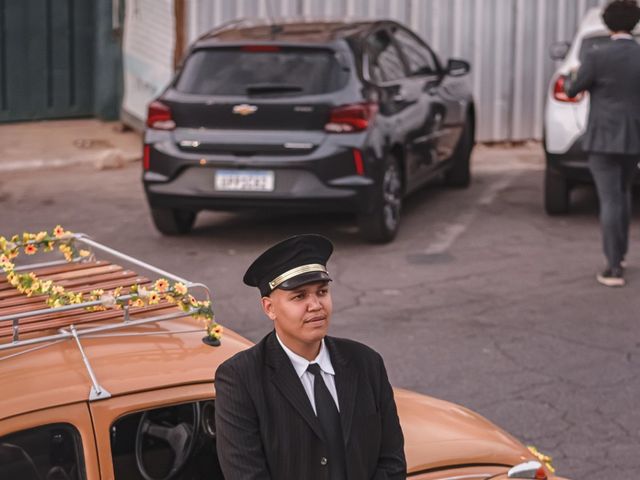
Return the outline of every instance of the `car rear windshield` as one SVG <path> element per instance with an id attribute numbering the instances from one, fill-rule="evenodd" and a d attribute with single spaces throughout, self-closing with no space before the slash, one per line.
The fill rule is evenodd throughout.
<path id="1" fill-rule="evenodd" d="M 230 96 L 276 96 L 313 95 L 327 93 L 340 89 L 346 84 L 348 74 L 338 61 L 335 52 L 328 49 L 306 48 L 287 48 L 258 46 L 237 48 L 214 48 L 197 50 L 188 57 L 174 87 L 179 91 L 192 94 Z"/>
<path id="2" fill-rule="evenodd" d="M 596 50 L 602 47 L 607 44 L 612 40 L 609 36 L 596 36 L 594 37 L 589 37 L 583 39 L 579 55 L 580 61 L 583 62 L 588 52 L 592 50 Z M 637 35 L 633 38 L 640 44 L 640 36 Z"/>

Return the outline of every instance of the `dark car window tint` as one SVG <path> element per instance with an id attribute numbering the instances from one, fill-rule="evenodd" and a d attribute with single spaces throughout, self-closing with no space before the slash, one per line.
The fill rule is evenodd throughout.
<path id="1" fill-rule="evenodd" d="M 582 42 L 579 54 L 579 58 L 581 62 L 583 62 L 588 52 L 592 50 L 596 50 L 602 48 L 608 44 L 613 40 L 608 36 L 597 36 L 593 37 L 584 38 Z M 640 36 L 636 35 L 635 38 L 636 42 L 640 43 Z"/>
<path id="2" fill-rule="evenodd" d="M 215 95 L 308 95 L 327 93 L 340 89 L 346 84 L 348 73 L 338 62 L 333 51 L 322 49 L 283 49 L 275 51 L 249 51 L 241 49 L 199 49 L 188 57 L 176 85 L 176 89 L 182 92 L 194 94 Z"/>
<path id="3" fill-rule="evenodd" d="M 381 30 L 368 37 L 367 42 L 367 49 L 369 60 L 370 75 L 373 80 L 378 83 L 400 79 L 406 76 L 405 67 L 397 49 L 391 40 L 390 36 L 386 30 Z"/>
<path id="4" fill-rule="evenodd" d="M 398 29 L 394 32 L 394 36 L 398 43 L 407 60 L 410 74 L 419 72 L 424 73 L 436 73 L 438 70 L 435 60 L 431 52 L 415 38 L 403 29 Z"/>
<path id="5" fill-rule="evenodd" d="M 160 479 L 170 477 L 174 480 L 186 480 L 199 479 L 222 480 L 222 474 L 216 452 L 214 414 L 214 400 L 159 407 L 122 416 L 110 427 L 111 449 L 115 480 L 144 480 L 145 476 Z M 187 456 L 183 462 L 176 454 L 176 450 Z M 181 463 L 183 468 L 177 468 Z M 142 467 L 144 474 L 139 471 Z"/>
<path id="6" fill-rule="evenodd" d="M 75 428 L 67 424 L 51 424 L 10 434 L 0 438 L 0 479 L 40 480 L 45 479 L 78 480 L 85 479 L 84 465 L 79 434 Z"/>

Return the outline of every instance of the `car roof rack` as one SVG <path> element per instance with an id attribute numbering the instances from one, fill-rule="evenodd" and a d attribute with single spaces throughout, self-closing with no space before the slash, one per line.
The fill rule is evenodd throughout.
<path id="1" fill-rule="evenodd" d="M 168 313 L 167 309 L 174 306 L 166 302 L 147 307 L 131 307 L 125 303 L 122 308 L 96 312 L 87 312 L 88 308 L 105 305 L 102 299 L 57 307 L 37 309 L 36 304 L 42 297 L 28 297 L 20 294 L 16 300 L 13 288 L 7 284 L 4 289 L 0 284 L 0 338 L 11 336 L 10 343 L 0 343 L 0 352 L 23 347 L 32 347 L 1 357 L 1 361 L 68 340 L 73 339 L 78 347 L 92 383 L 89 401 L 103 399 L 112 396 L 98 383 L 82 345 L 80 338 L 102 336 L 108 332 L 195 315 L 199 310 L 194 307 L 186 311 L 178 310 Z M 149 284 L 150 280 L 120 266 L 103 261 L 97 261 L 94 255 L 96 251 L 115 257 L 129 264 L 135 265 L 173 281 L 183 283 L 189 292 L 200 291 L 209 302 L 211 298 L 209 289 L 202 283 L 192 282 L 95 241 L 84 233 L 66 235 L 63 240 L 77 242 L 87 248 L 90 255 L 83 257 L 77 255 L 70 260 L 63 259 L 15 267 L 14 272 L 34 271 L 49 278 L 64 278 L 68 285 L 81 285 L 80 291 L 88 291 L 98 288 L 113 289 L 125 286 L 126 282 L 142 285 Z M 103 322 L 121 317 L 119 322 L 79 328 L 78 324 Z M 133 297 L 126 292 L 114 299 L 125 302 Z M 58 333 L 41 335 L 37 333 L 48 332 L 56 328 Z M 126 335 L 148 335 L 148 333 L 133 332 Z M 22 333 L 29 334 L 29 338 L 21 338 Z M 13 313 L 2 315 L 4 309 Z M 196 331 L 192 329 L 184 332 Z"/>

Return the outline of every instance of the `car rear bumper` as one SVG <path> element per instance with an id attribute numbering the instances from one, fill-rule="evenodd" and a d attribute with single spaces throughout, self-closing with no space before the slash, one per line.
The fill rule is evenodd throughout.
<path id="1" fill-rule="evenodd" d="M 269 192 L 235 191 L 215 191 L 215 182 L 216 168 L 201 168 L 191 167 L 185 169 L 176 177 L 170 181 L 158 181 L 158 177 L 151 172 L 146 172 L 143 176 L 147 198 L 150 205 L 157 208 L 176 208 L 194 210 L 208 210 L 273 209 L 292 211 L 311 211 L 315 210 L 356 212 L 367 210 L 373 182 L 370 178 L 359 176 L 351 176 L 334 179 L 329 185 L 323 183 L 310 172 L 285 169 L 275 170 L 275 189 Z"/>
<path id="2" fill-rule="evenodd" d="M 364 171 L 358 174 L 354 161 L 353 146 L 322 143 L 306 155 L 279 156 L 275 155 L 214 155 L 203 153 L 184 152 L 174 144 L 166 141 L 149 145 L 149 170 L 143 173 L 143 182 L 150 207 L 202 210 L 274 209 L 290 211 L 330 211 L 365 212 L 371 208 L 377 164 L 372 153 L 363 153 Z M 273 188 L 269 191 L 226 191 L 216 184 L 216 178 L 223 170 L 229 172 L 255 173 L 268 172 L 273 175 Z"/>
<path id="3" fill-rule="evenodd" d="M 567 179 L 576 183 L 592 183 L 593 179 L 588 167 L 588 153 L 582 149 L 582 137 L 579 137 L 566 152 L 561 154 L 545 151 L 547 168 L 555 172 L 560 174 Z M 636 175 L 634 183 L 640 185 L 640 173 Z"/>

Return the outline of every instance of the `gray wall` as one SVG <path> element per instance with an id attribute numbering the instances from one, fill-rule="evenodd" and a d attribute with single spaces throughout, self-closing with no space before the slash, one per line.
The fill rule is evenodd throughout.
<path id="1" fill-rule="evenodd" d="M 482 141 L 514 141 L 541 138 L 544 102 L 549 80 L 555 68 L 554 62 L 548 56 L 548 45 L 559 40 L 569 40 L 573 37 L 580 19 L 588 8 L 606 3 L 606 0 L 188 0 L 188 32 L 191 40 L 214 26 L 239 17 L 294 16 L 376 18 L 393 18 L 409 26 L 421 35 L 443 58 L 458 57 L 470 60 L 472 64 L 471 80 L 478 107 L 478 139 Z"/>

